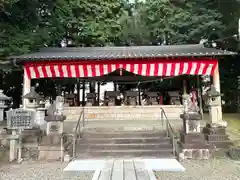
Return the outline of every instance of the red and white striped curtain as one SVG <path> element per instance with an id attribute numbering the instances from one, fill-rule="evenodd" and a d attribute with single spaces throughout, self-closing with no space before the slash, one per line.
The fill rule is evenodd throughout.
<path id="1" fill-rule="evenodd" d="M 218 63 L 217 59 L 189 59 L 183 58 L 181 59 L 171 59 L 139 60 L 101 60 L 96 61 L 90 60 L 71 61 L 67 60 L 57 61 L 47 61 L 31 63 L 32 62 L 26 62 L 24 65 L 25 71 L 30 79 L 49 78 L 53 78 L 57 77 L 64 78 L 76 78 L 93 77 L 106 75 L 110 73 L 119 69 L 123 69 L 138 75 L 145 76 L 177 76 L 186 74 L 187 75 L 213 75 Z"/>

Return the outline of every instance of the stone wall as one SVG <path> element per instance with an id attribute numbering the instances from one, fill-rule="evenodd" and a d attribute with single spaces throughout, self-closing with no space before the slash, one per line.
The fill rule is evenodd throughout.
<path id="1" fill-rule="evenodd" d="M 180 115 L 183 111 L 183 106 L 181 105 L 162 105 L 158 106 L 108 106 L 102 107 L 104 106 L 98 107 L 84 107 L 84 115 L 86 121 L 97 120 L 156 120 L 161 119 L 161 111 L 160 107 L 164 109 L 168 118 L 168 119 L 172 120 L 180 120 Z M 67 121 L 77 121 L 83 108 L 83 107 L 65 107 L 64 109 L 64 113 L 67 117 Z"/>

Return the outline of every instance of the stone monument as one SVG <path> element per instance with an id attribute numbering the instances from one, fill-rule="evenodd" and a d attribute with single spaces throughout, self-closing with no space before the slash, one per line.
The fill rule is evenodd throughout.
<path id="1" fill-rule="evenodd" d="M 170 104 L 173 105 L 181 105 L 179 91 L 169 91 L 168 94 L 170 98 Z"/>
<path id="2" fill-rule="evenodd" d="M 127 105 L 136 106 L 137 105 L 137 101 L 138 93 L 137 91 L 126 91 L 125 94 L 125 104 Z"/>
<path id="3" fill-rule="evenodd" d="M 75 95 L 72 93 L 68 94 L 66 94 L 64 99 L 65 103 L 64 101 L 65 106 L 74 106 L 74 103 Z"/>
<path id="4" fill-rule="evenodd" d="M 189 159 L 208 159 L 209 157 L 209 151 L 208 147 L 205 143 L 205 139 L 203 134 L 201 133 L 200 126 L 201 115 L 199 114 L 198 107 L 193 104 L 189 95 L 183 95 L 183 100 L 184 110 L 183 115 L 182 113 L 180 117 L 183 119 L 183 124 L 184 130 L 180 135 L 180 143 L 179 141 L 180 148 L 182 152 L 182 157 Z"/>
<path id="5" fill-rule="evenodd" d="M 86 97 L 87 99 L 86 106 L 94 106 L 96 103 L 96 94 L 94 93 L 87 93 Z"/>
<path id="6" fill-rule="evenodd" d="M 11 98 L 3 94 L 3 90 L 0 90 L 0 121 L 1 123 L 4 119 L 4 109 L 7 107 L 6 102 L 7 101 L 11 99 Z"/>
<path id="7" fill-rule="evenodd" d="M 158 105 L 158 98 L 159 96 L 157 92 L 145 92 L 144 94 L 146 95 L 147 99 L 147 104 L 150 105 Z"/>
<path id="8" fill-rule="evenodd" d="M 26 109 L 18 108 L 20 109 L 15 109 L 7 111 L 7 128 L 11 130 L 12 130 L 12 136 L 16 136 L 17 135 L 19 136 L 18 143 L 18 161 L 21 161 L 22 157 L 22 146 L 23 136 L 22 132 L 24 132 L 24 130 L 29 130 L 33 128 L 36 115 L 36 111 L 31 109 Z M 10 151 L 9 160 L 12 161 L 16 159 L 17 157 L 17 141 L 16 139 L 12 139 L 11 141 L 10 139 Z"/>
<path id="9" fill-rule="evenodd" d="M 105 98 L 104 96 L 105 100 L 105 104 L 109 106 L 115 106 L 116 104 L 116 98 L 118 97 L 119 93 L 118 91 L 105 91 Z"/>

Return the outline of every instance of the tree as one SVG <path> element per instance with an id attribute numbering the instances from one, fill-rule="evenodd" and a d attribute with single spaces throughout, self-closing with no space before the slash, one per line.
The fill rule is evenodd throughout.
<path id="1" fill-rule="evenodd" d="M 221 21 L 221 14 L 214 9 L 212 5 L 211 1 L 207 0 L 199 1 L 201 0 L 183 1 L 185 2 L 162 0 L 150 0 L 145 2 L 145 6 L 143 6 L 142 13 L 143 19 L 147 26 L 150 33 L 151 39 L 153 42 L 156 41 L 159 43 L 177 44 L 192 43 L 199 43 L 200 40 L 204 38 L 208 38 L 208 36 L 213 30 L 213 29 L 217 31 L 222 29 L 223 25 Z"/>

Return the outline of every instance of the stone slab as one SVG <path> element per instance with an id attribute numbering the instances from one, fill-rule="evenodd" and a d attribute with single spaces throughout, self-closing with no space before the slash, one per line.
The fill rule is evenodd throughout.
<path id="1" fill-rule="evenodd" d="M 98 180 L 109 180 L 113 179 L 110 177 L 112 177 L 113 165 L 114 164 L 113 160 L 109 160 L 105 162 L 104 167 L 101 172 L 99 177 Z"/>
<path id="2" fill-rule="evenodd" d="M 185 171 L 185 168 L 175 159 L 168 159 L 162 158 L 164 159 L 132 159 L 132 160 L 134 163 L 135 164 L 143 163 L 144 165 L 145 166 L 142 165 L 146 170 L 161 171 L 177 172 L 181 172 Z M 106 162 L 108 161 L 103 159 L 101 160 L 97 160 L 91 159 L 93 160 L 76 160 L 72 161 L 64 168 L 64 172 L 75 171 L 88 171 L 103 170 Z M 117 159 L 120 160 L 124 161 L 127 159 Z"/>
<path id="3" fill-rule="evenodd" d="M 125 160 L 124 163 L 124 180 L 137 180 L 137 179 L 134 166 L 134 161 L 132 160 Z"/>
<path id="4" fill-rule="evenodd" d="M 124 178 L 124 160 L 115 160 L 114 162 L 112 174 L 112 179 L 117 180 L 123 180 Z"/>

